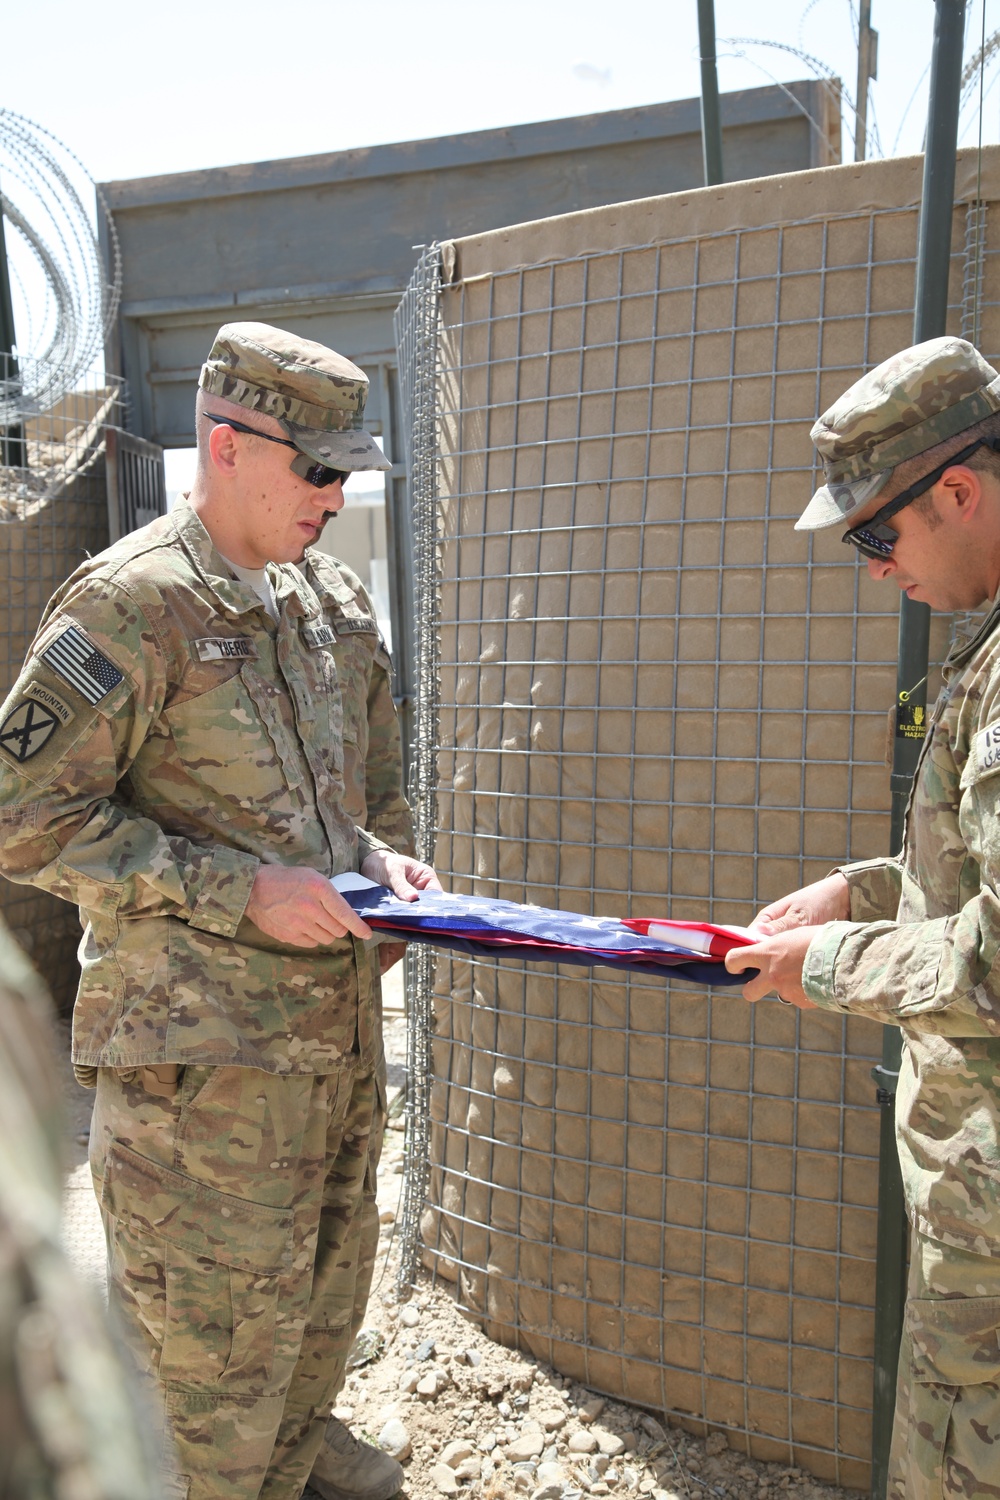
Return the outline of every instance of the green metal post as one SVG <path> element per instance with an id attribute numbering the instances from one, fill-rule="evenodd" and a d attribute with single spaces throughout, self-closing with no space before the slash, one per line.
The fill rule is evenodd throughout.
<path id="1" fill-rule="evenodd" d="M 18 364 L 13 351 L 16 340 L 14 324 L 2 205 L 2 195 L 0 195 L 0 380 L 13 383 L 19 377 Z M 13 467 L 25 467 L 27 463 L 26 447 L 22 426 L 18 424 L 7 428 L 0 428 L 0 465 Z"/>
<path id="2" fill-rule="evenodd" d="M 701 68 L 701 116 L 705 185 L 714 185 L 723 182 L 721 121 L 717 71 L 714 0 L 698 0 L 699 45 Z"/>
<path id="3" fill-rule="evenodd" d="M 946 333 L 957 135 L 966 0 L 935 0 L 935 22 L 922 198 L 918 235 L 914 343 Z M 875 1367 L 873 1405 L 872 1498 L 883 1500 L 886 1490 L 899 1347 L 905 1299 L 906 1220 L 894 1130 L 895 1083 L 900 1067 L 901 1035 L 897 1028 L 885 1027 L 882 1066 L 873 1070 L 879 1085 L 877 1099 L 882 1106 L 875 1309 Z M 906 804 L 926 724 L 926 691 L 930 613 L 927 606 L 902 597 L 900 607 L 896 713 L 892 775 L 891 853 L 897 853 L 902 845 Z"/>

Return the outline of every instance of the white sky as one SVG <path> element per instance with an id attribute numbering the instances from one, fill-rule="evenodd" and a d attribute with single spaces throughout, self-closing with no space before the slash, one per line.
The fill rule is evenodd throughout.
<path id="1" fill-rule="evenodd" d="M 444 8 L 412 0 L 380 0 L 348 10 L 327 0 L 304 0 L 291 11 L 277 11 L 272 0 L 244 0 L 230 7 L 205 6 L 204 0 L 172 0 L 165 6 L 136 5 L 134 0 L 34 0 L 5 10 L 6 55 L 18 61 L 6 73 L 2 103 L 63 138 L 98 182 L 466 132 L 696 96 L 700 89 L 696 0 L 485 0 Z M 716 0 L 720 88 L 725 91 L 817 76 L 795 47 L 837 72 L 853 98 L 857 65 L 853 0 L 770 0 L 753 8 L 743 0 Z M 933 0 L 872 0 L 872 23 L 879 32 L 878 78 L 872 87 L 871 124 L 878 126 L 882 156 L 921 150 L 935 9 Z M 1000 0 L 969 0 L 966 57 L 1000 25 Z M 1000 141 L 1000 52 L 986 65 L 983 141 Z M 961 117 L 960 143 L 974 145 L 978 130 L 978 89 Z M 187 486 L 190 456 L 175 454 L 170 490 Z M 844 157 L 853 158 L 853 117 L 845 106 Z M 726 40 L 750 36 L 778 47 Z"/>
<path id="2" fill-rule="evenodd" d="M 8 59 L 2 102 L 62 137 L 99 181 L 343 149 L 495 127 L 689 97 L 699 93 L 696 0 L 469 0 L 446 8 L 416 0 L 377 0 L 353 8 L 310 0 L 282 9 L 269 0 L 214 7 L 198 0 L 139 6 L 134 0 L 36 0 L 5 8 L 4 39 Z M 720 88 L 727 90 L 813 76 L 806 63 L 788 51 L 723 43 L 723 38 L 751 36 L 802 48 L 839 72 L 852 96 L 857 74 L 850 0 L 771 0 L 753 7 L 743 0 L 716 0 Z M 872 24 L 880 31 L 879 68 L 872 98 L 885 156 L 921 149 L 934 14 L 933 0 L 872 0 Z M 1000 55 L 987 67 L 984 141 L 1000 140 Z M 1000 25 L 1000 0 L 970 0 L 966 54 L 978 45 L 985 10 L 987 36 Z M 963 142 L 976 142 L 978 97 L 963 118 Z M 853 157 L 853 138 L 845 133 L 845 156 Z"/>

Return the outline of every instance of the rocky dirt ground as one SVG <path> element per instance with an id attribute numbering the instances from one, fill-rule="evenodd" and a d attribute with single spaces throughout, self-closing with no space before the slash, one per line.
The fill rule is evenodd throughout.
<path id="1" fill-rule="evenodd" d="M 335 1411 L 359 1436 L 382 1446 L 402 1462 L 406 1476 L 404 1495 L 419 1500 L 465 1495 L 477 1500 L 524 1496 L 524 1500 L 585 1500 L 586 1496 L 648 1497 L 652 1500 L 782 1500 L 857 1500 L 857 1494 L 825 1485 L 796 1468 L 758 1462 L 732 1450 L 721 1432 L 699 1439 L 665 1425 L 649 1414 L 599 1396 L 530 1357 L 492 1342 L 458 1310 L 451 1286 L 422 1272 L 409 1298 L 397 1300 L 398 1243 L 395 1226 L 404 1171 L 402 1119 L 389 1122 L 380 1175 L 381 1244 L 366 1324 L 355 1346 L 356 1359 Z M 394 1079 L 393 1059 L 405 1058 L 405 1024 L 401 1017 L 387 1021 L 387 1054 Z M 309 1489 L 304 1500 L 319 1500 Z"/>
<path id="2" fill-rule="evenodd" d="M 356 1362 L 335 1411 L 359 1436 L 384 1447 L 402 1462 L 406 1478 L 403 1500 L 435 1500 L 464 1495 L 474 1500 L 576 1500 L 607 1496 L 626 1500 L 858 1500 L 857 1494 L 824 1485 L 798 1469 L 752 1460 L 730 1448 L 721 1432 L 702 1440 L 665 1425 L 650 1414 L 598 1396 L 529 1356 L 494 1343 L 459 1311 L 451 1286 L 421 1271 L 416 1287 L 403 1301 L 395 1293 L 399 1248 L 396 1227 L 404 1169 L 402 1113 L 389 1121 L 380 1174 L 381 1243 L 366 1324 L 355 1346 Z M 71 1130 L 71 1167 L 65 1200 L 69 1248 L 82 1272 L 97 1283 L 103 1280 L 103 1234 L 85 1160 L 92 1094 L 77 1086 L 66 1063 L 65 1091 Z M 386 1039 L 391 1101 L 405 1079 L 405 1026 L 399 994 L 397 1013 L 386 1017 Z M 303 1500 L 320 1500 L 310 1488 Z M 67 1036 L 61 1054 L 68 1058 Z"/>

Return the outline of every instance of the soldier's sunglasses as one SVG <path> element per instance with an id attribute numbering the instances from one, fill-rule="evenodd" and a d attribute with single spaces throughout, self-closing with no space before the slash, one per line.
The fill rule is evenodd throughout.
<path id="1" fill-rule="evenodd" d="M 979 448 L 985 446 L 996 452 L 1000 452 L 1000 438 L 980 438 L 951 456 L 929 474 L 902 492 L 878 511 L 866 522 L 845 532 L 840 540 L 853 546 L 865 557 L 880 560 L 890 556 L 899 537 L 898 532 L 883 524 L 892 516 L 934 486 L 949 468 L 961 464 Z"/>
<path id="2" fill-rule="evenodd" d="M 313 460 L 306 454 L 301 452 L 295 443 L 289 440 L 279 438 L 229 418 L 205 412 L 204 416 L 214 423 L 228 426 L 234 429 L 293 449 L 297 456 L 290 465 L 292 471 L 316 488 L 326 487 L 338 481 L 345 482 L 351 471 L 343 471 L 326 466 Z"/>

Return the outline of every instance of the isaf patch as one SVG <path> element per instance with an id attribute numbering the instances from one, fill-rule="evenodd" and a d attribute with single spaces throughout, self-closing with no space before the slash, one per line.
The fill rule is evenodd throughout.
<path id="1" fill-rule="evenodd" d="M 63 720 L 57 712 L 32 698 L 23 698 L 0 726 L 0 748 L 20 763 L 24 763 L 44 748 L 56 730 L 62 726 Z"/>
<path id="2" fill-rule="evenodd" d="M 977 734 L 974 744 L 974 754 L 977 776 L 981 777 L 1000 770 L 1000 721 L 996 721 Z"/>
<path id="3" fill-rule="evenodd" d="M 123 681 L 123 674 L 72 625 L 64 631 L 40 653 L 42 659 L 92 705 L 96 705 Z"/>

